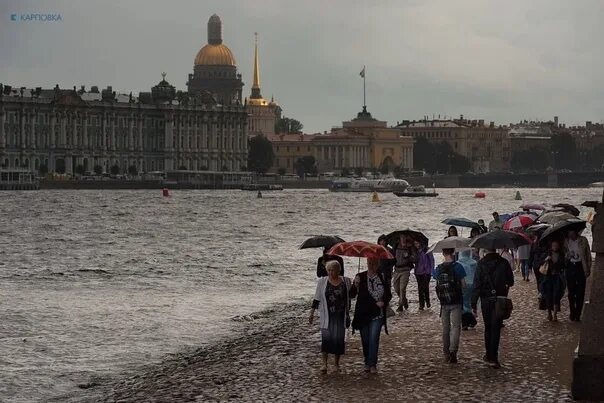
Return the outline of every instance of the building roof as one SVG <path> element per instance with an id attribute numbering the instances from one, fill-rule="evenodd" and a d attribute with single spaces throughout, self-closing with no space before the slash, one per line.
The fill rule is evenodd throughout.
<path id="1" fill-rule="evenodd" d="M 215 65 L 232 66 L 236 66 L 236 61 L 232 52 L 226 45 L 222 44 L 216 45 L 208 44 L 201 48 L 195 57 L 194 64 L 197 65 Z"/>
<path id="2" fill-rule="evenodd" d="M 269 141 L 273 143 L 282 142 L 309 142 L 313 140 L 318 135 L 312 134 L 270 134 L 266 136 Z"/>

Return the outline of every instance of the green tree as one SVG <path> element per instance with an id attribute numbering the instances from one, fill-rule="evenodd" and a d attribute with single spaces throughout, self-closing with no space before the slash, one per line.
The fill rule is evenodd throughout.
<path id="1" fill-rule="evenodd" d="M 117 164 L 110 166 L 110 171 L 111 175 L 118 175 L 120 173 L 120 169 L 118 165 Z"/>
<path id="2" fill-rule="evenodd" d="M 248 155 L 248 168 L 254 172 L 264 174 L 272 167 L 275 159 L 275 154 L 271 142 L 265 137 L 260 135 L 254 137 L 249 140 Z"/>
<path id="3" fill-rule="evenodd" d="M 354 168 L 354 171 L 355 175 L 359 177 L 363 175 L 363 173 L 364 169 L 361 167 L 356 167 L 358 168 Z"/>
<path id="4" fill-rule="evenodd" d="M 275 132 L 280 133 L 297 134 L 302 133 L 303 125 L 302 123 L 295 119 L 283 117 L 276 121 L 275 126 Z"/>
<path id="5" fill-rule="evenodd" d="M 94 167 L 94 171 L 96 175 L 101 175 L 103 172 L 103 167 L 100 165 L 95 165 Z"/>
<path id="6" fill-rule="evenodd" d="M 136 166 L 134 165 L 130 165 L 128 168 L 128 174 L 131 176 L 137 176 L 138 174 L 138 170 Z"/>
<path id="7" fill-rule="evenodd" d="M 419 170 L 424 170 L 429 173 L 434 174 L 437 170 L 435 154 L 436 148 L 434 144 L 424 137 L 418 137 L 415 141 L 413 152 L 414 169 Z"/>
<path id="8" fill-rule="evenodd" d="M 573 137 L 568 133 L 560 133 L 552 136 L 551 141 L 551 148 L 553 156 L 554 165 L 553 168 L 558 169 L 575 169 L 577 164 L 578 157 L 576 143 Z"/>
<path id="9" fill-rule="evenodd" d="M 85 171 L 85 167 L 81 164 L 78 164 L 75 169 L 76 174 L 83 175 Z"/>
<path id="10" fill-rule="evenodd" d="M 278 171 L 278 175 L 281 175 L 282 176 L 286 174 L 286 169 L 284 168 L 279 168 Z"/>
<path id="11" fill-rule="evenodd" d="M 346 177 L 350 176 L 351 173 L 349 169 L 345 167 L 346 168 L 342 168 L 341 172 L 341 176 Z"/>
<path id="12" fill-rule="evenodd" d="M 309 175 L 313 173 L 316 169 L 315 164 L 316 162 L 314 156 L 303 156 L 297 160 L 295 166 L 297 175 L 300 177 L 304 177 L 305 175 Z"/>
<path id="13" fill-rule="evenodd" d="M 45 164 L 40 164 L 38 171 L 40 176 L 45 176 L 48 172 L 48 166 Z"/>
<path id="14" fill-rule="evenodd" d="M 64 159 L 57 159 L 56 161 L 55 172 L 59 174 L 63 174 L 66 172 L 66 168 L 65 161 Z"/>
<path id="15" fill-rule="evenodd" d="M 207 171 L 210 169 L 206 166 L 202 166 L 198 169 L 201 171 Z"/>
<path id="16" fill-rule="evenodd" d="M 180 165 L 178 168 L 178 170 L 185 170 L 186 172 L 187 168 L 185 165 Z"/>
<path id="17" fill-rule="evenodd" d="M 221 169 L 221 171 L 226 172 L 230 171 L 229 170 L 227 166 L 225 165 L 223 165 Z"/>

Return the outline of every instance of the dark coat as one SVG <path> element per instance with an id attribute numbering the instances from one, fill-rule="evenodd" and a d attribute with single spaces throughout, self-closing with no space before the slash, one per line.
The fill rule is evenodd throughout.
<path id="1" fill-rule="evenodd" d="M 378 272 L 378 275 L 384 287 L 384 293 L 383 297 L 384 307 L 380 309 L 376 304 L 376 302 L 373 298 L 368 289 L 367 271 L 358 274 L 359 280 L 359 287 L 357 288 L 354 281 L 350 291 L 350 297 L 353 298 L 357 297 L 357 301 L 355 307 L 354 317 L 352 323 L 353 329 L 359 329 L 365 326 L 374 318 L 382 314 L 384 319 L 384 326 L 386 334 L 388 334 L 386 319 L 386 310 L 392 297 L 391 289 L 386 282 L 384 276 Z"/>
<path id="2" fill-rule="evenodd" d="M 478 262 L 477 268 L 474 279 L 474 287 L 471 304 L 473 309 L 476 309 L 477 303 L 479 298 L 489 298 L 493 297 L 492 290 L 492 286 L 495 288 L 496 296 L 507 296 L 510 287 L 514 286 L 514 277 L 512 269 L 508 261 L 496 253 L 489 253 Z"/>
<path id="3" fill-rule="evenodd" d="M 328 261 L 335 260 L 339 262 L 340 266 L 340 276 L 344 277 L 344 263 L 342 257 L 335 255 L 323 255 L 318 259 L 317 264 L 317 278 L 326 277 L 328 274 L 325 265 Z"/>

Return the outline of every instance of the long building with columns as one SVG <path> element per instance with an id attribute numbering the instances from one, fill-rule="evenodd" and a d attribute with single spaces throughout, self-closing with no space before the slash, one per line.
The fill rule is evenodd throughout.
<path id="1" fill-rule="evenodd" d="M 342 122 L 342 127 L 333 128 L 329 133 L 311 135 L 307 134 L 278 134 L 267 136 L 272 143 L 276 158 L 275 163 L 272 170 L 276 172 L 283 168 L 289 173 L 295 173 L 297 159 L 307 156 L 314 156 L 319 172 L 350 170 L 358 168 L 369 170 L 383 169 L 393 172 L 396 167 L 405 170 L 411 170 L 413 166 L 413 137 L 402 136 L 400 130 L 388 127 L 387 122 L 374 119 L 364 106 L 354 119 Z"/>
<path id="2" fill-rule="evenodd" d="M 208 24 L 208 43 L 196 55 L 193 74 L 188 79 L 189 92 L 178 91 L 163 78 L 150 92 L 140 92 L 137 97 L 131 94 L 118 94 L 109 87 L 100 91 L 97 87 L 65 89 L 17 88 L 0 84 L 0 166 L 7 168 L 26 168 L 39 171 L 43 165 L 48 172 L 73 173 L 79 170 L 92 171 L 98 166 L 107 173 L 115 166 L 124 174 L 133 165 L 139 172 L 164 171 L 184 168 L 190 170 L 237 171 L 246 167 L 248 142 L 247 131 L 248 114 L 241 100 L 242 77 L 237 73 L 234 57 L 228 48 L 222 44 L 222 28 L 220 18 L 214 14 Z"/>

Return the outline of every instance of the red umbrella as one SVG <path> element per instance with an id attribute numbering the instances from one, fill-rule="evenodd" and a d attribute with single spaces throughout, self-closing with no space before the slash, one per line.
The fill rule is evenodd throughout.
<path id="1" fill-rule="evenodd" d="M 531 215 L 520 215 L 513 217 L 509 220 L 504 223 L 503 228 L 505 230 L 512 230 L 526 227 L 532 225 L 535 221 L 535 217 Z"/>
<path id="2" fill-rule="evenodd" d="M 343 242 L 335 245 L 326 253 L 330 255 L 337 255 L 341 256 L 373 258 L 378 259 L 394 259 L 393 255 L 383 246 L 376 244 L 363 241 L 354 241 L 350 242 Z"/>

